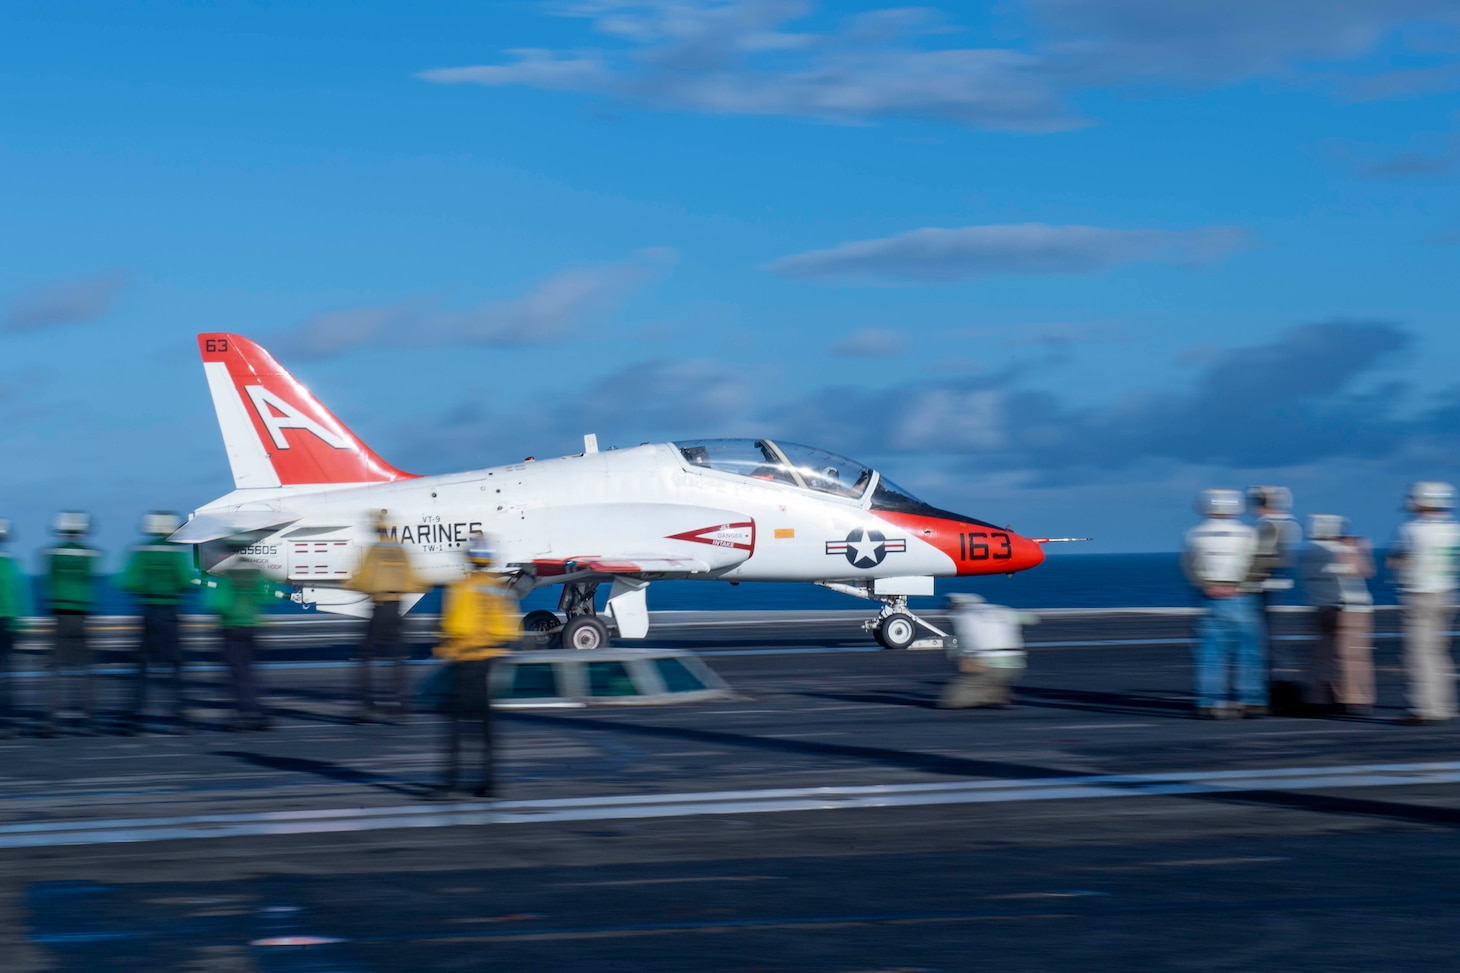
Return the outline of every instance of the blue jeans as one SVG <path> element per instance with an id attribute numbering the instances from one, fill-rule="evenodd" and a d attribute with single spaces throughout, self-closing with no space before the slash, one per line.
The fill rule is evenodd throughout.
<path id="1" fill-rule="evenodd" d="M 1206 612 L 1199 623 L 1195 656 L 1197 707 L 1210 708 L 1232 701 L 1251 706 L 1267 706 L 1268 700 L 1266 657 L 1255 596 L 1237 595 L 1227 598 L 1201 598 Z M 1229 673 L 1232 681 L 1229 691 Z"/>

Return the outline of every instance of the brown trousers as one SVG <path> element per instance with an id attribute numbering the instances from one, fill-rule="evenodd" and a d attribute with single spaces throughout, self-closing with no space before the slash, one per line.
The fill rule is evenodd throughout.
<path id="1" fill-rule="evenodd" d="M 1322 606 L 1317 609 L 1317 637 L 1310 656 L 1307 703 L 1319 706 L 1341 705 L 1346 707 L 1367 708 L 1374 705 L 1374 680 L 1372 658 L 1372 614 L 1368 612 L 1343 610 L 1335 606 Z"/>

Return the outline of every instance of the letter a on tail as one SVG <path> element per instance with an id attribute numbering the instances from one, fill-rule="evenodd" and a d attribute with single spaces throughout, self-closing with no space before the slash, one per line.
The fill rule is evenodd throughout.
<path id="1" fill-rule="evenodd" d="M 389 482 L 413 477 L 384 462 L 263 349 L 246 338 L 227 333 L 206 333 L 198 338 L 209 386 L 237 488 Z"/>

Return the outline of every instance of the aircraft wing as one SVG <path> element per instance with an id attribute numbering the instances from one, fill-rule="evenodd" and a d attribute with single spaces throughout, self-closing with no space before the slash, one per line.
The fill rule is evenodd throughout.
<path id="1" fill-rule="evenodd" d="M 750 557 L 755 547 L 755 522 L 747 515 L 731 510 L 690 505 L 632 503 L 561 505 L 551 511 L 555 530 L 582 547 L 540 556 L 516 566 L 524 572 L 549 583 L 597 575 L 605 578 L 635 576 L 650 578 L 701 577 L 727 571 Z"/>
<path id="2" fill-rule="evenodd" d="M 169 542 L 180 544 L 197 544 L 245 533 L 275 529 L 300 519 L 296 515 L 279 511 L 247 510 L 222 513 L 196 515 L 186 524 L 167 538 Z"/>
<path id="3" fill-rule="evenodd" d="M 716 568 L 704 559 L 659 554 L 640 554 L 617 556 L 594 556 L 557 560 L 537 560 L 523 566 L 538 578 L 546 578 L 583 573 L 607 575 L 647 575 L 651 574 L 692 575 L 708 573 Z"/>

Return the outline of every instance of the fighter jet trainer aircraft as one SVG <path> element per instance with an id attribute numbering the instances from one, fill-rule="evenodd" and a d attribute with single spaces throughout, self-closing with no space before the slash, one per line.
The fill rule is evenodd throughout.
<path id="1" fill-rule="evenodd" d="M 823 450 L 769 439 L 704 439 L 599 451 L 595 436 L 587 435 L 582 454 L 445 475 L 415 476 L 389 465 L 360 440 L 260 346 L 238 335 L 208 332 L 197 340 L 237 489 L 195 511 L 172 541 L 199 545 L 203 568 L 216 571 L 239 559 L 254 563 L 273 580 L 295 586 L 294 601 L 324 611 L 364 616 L 370 609 L 363 596 L 344 587 L 382 519 L 388 534 L 402 544 L 422 579 L 440 585 L 462 576 L 464 550 L 479 533 L 493 538 L 502 570 L 520 595 L 542 586 L 563 585 L 558 612 L 531 611 L 523 625 L 543 642 L 590 650 L 616 638 L 642 639 L 649 629 L 646 586 L 662 579 L 807 582 L 882 603 L 881 611 L 865 626 L 887 648 L 906 648 L 920 638 L 920 629 L 945 634 L 907 609 L 908 596 L 933 594 L 935 577 L 1012 573 L 1040 565 L 1047 541 L 925 504 L 871 468 Z M 610 584 L 604 615 L 596 611 L 595 590 Z"/>

